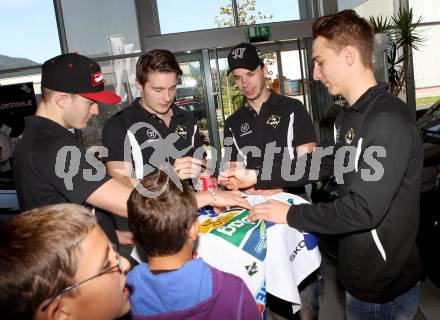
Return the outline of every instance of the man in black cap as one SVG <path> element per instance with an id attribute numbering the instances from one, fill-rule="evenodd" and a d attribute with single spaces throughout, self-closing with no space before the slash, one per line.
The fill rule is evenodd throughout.
<path id="1" fill-rule="evenodd" d="M 224 142 L 232 148 L 231 161 L 243 161 L 247 169 L 257 169 L 262 167 L 266 146 L 276 141 L 276 147 L 282 147 L 281 152 L 274 153 L 273 166 L 281 167 L 283 155 L 287 153 L 292 160 L 296 157 L 312 150 L 316 143 L 316 138 L 313 125 L 307 111 L 299 100 L 286 97 L 270 91 L 266 85 L 267 68 L 264 64 L 259 51 L 256 47 L 248 43 L 241 43 L 232 49 L 228 56 L 229 71 L 232 75 L 238 88 L 244 95 L 243 105 L 225 121 L 224 136 L 230 140 Z M 251 146 L 256 147 L 261 151 L 261 155 L 244 154 L 245 150 Z M 247 192 L 263 194 L 279 192 L 280 189 L 269 191 L 256 190 L 252 188 Z M 293 191 L 300 195 L 305 195 L 304 187 Z"/>
<path id="2" fill-rule="evenodd" d="M 92 116 L 99 114 L 98 103 L 115 104 L 120 103 L 120 97 L 114 93 L 104 89 L 103 75 L 99 65 L 94 61 L 82 55 L 71 53 L 61 55 L 48 60 L 43 64 L 41 85 L 42 99 L 37 108 L 36 115 L 25 119 L 25 129 L 15 149 L 14 160 L 14 175 L 20 209 L 24 211 L 49 204 L 68 202 L 91 205 L 122 216 L 126 216 L 126 202 L 132 189 L 125 186 L 105 174 L 105 166 L 95 158 L 86 158 L 85 150 L 70 129 L 83 129 Z M 99 221 L 106 221 L 103 228 L 112 241 L 116 241 L 109 226 L 110 222 L 103 216 L 99 215 Z M 126 242 L 131 243 L 130 233 L 122 233 Z"/>
<path id="3" fill-rule="evenodd" d="M 60 55 L 43 63 L 41 88 L 42 92 L 42 100 L 37 109 L 36 115 L 25 119 L 25 129 L 15 149 L 14 162 L 14 175 L 20 209 L 27 210 L 44 205 L 68 202 L 91 205 L 124 217 L 128 216 L 126 203 L 132 189 L 107 175 L 105 166 L 90 154 L 86 155 L 86 151 L 69 129 L 83 129 L 92 116 L 99 114 L 97 103 L 116 104 L 120 102 L 120 97 L 104 88 L 103 75 L 99 65 L 94 61 L 82 55 L 72 53 Z M 216 192 L 200 192 L 196 195 L 198 207 L 202 207 L 211 204 L 219 207 L 236 205 L 249 208 L 249 204 L 240 196 L 240 192 L 220 191 Z M 132 242 L 129 233 L 124 233 L 125 244 Z"/>
<path id="4" fill-rule="evenodd" d="M 298 156 L 312 151 L 316 144 L 316 138 L 312 122 L 305 108 L 299 100 L 283 96 L 269 90 L 266 85 L 267 68 L 264 64 L 260 53 L 256 47 L 248 43 L 241 43 L 232 49 L 228 56 L 229 71 L 232 75 L 238 88 L 244 96 L 243 105 L 226 120 L 224 129 L 225 147 L 230 146 L 232 165 L 244 164 L 246 169 L 261 169 L 266 153 L 273 153 L 273 167 L 281 167 L 283 162 L 283 156 L 289 158 L 284 160 L 292 161 Z M 304 282 L 308 285 L 301 285 L 300 292 L 303 306 L 299 313 L 301 319 L 317 319 L 318 313 L 318 302 L 316 272 Z M 268 294 L 268 307 L 275 312 L 288 316 L 292 313 L 290 304 L 279 303 L 280 300 Z M 244 191 L 251 194 L 269 195 L 283 191 L 283 189 L 260 190 L 252 187 Z M 308 198 L 304 187 L 286 189 L 286 191 Z M 260 154 L 245 153 L 250 147 L 258 148 Z M 275 148 L 270 147 L 281 147 L 281 152 L 276 152 Z"/>

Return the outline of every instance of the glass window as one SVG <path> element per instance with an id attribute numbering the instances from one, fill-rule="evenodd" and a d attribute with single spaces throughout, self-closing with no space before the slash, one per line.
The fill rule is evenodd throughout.
<path id="1" fill-rule="evenodd" d="M 303 94 L 303 84 L 301 70 L 300 52 L 297 50 L 293 50 L 289 51 L 281 51 L 281 58 L 283 75 L 285 95 L 298 99 L 304 103 Z"/>
<path id="2" fill-rule="evenodd" d="M 227 58 L 218 58 L 218 64 L 219 74 L 217 74 L 217 68 L 215 59 L 210 59 L 211 70 L 213 73 L 213 83 L 215 87 L 214 91 L 219 92 L 221 87 L 221 99 L 217 99 L 216 109 L 219 129 L 223 127 L 223 115 L 225 119 L 226 119 L 240 107 L 242 103 L 242 94 L 238 89 L 232 76 L 228 76 L 228 69 Z M 221 132 L 221 141 L 223 140 L 222 136 L 223 132 L 221 129 L 220 134 Z M 223 109 L 221 108 L 223 105 Z"/>
<path id="3" fill-rule="evenodd" d="M 438 145 L 440 138 L 440 99 L 433 104 L 433 105 L 417 122 L 419 127 L 423 133 L 423 137 L 425 142 L 437 143 Z"/>
<path id="4" fill-rule="evenodd" d="M 339 10 L 348 9 L 353 9 L 362 17 L 367 19 L 371 16 L 385 16 L 389 17 L 393 15 L 395 9 L 393 1 L 373 0 L 363 1 L 362 4 L 353 7 L 353 2 L 356 4 L 360 1 L 348 1 L 349 0 L 344 1 L 338 0 L 338 6 Z"/>
<path id="5" fill-rule="evenodd" d="M 134 0 L 129 1 L 109 0 L 96 0 L 94 1 L 82 0 L 71 1 L 61 0 L 65 28 L 68 48 L 69 52 L 77 52 L 90 57 L 97 57 L 111 55 L 126 54 L 140 51 L 139 35 Z"/>
<path id="6" fill-rule="evenodd" d="M 232 14 L 221 15 L 222 8 L 226 9 L 230 8 L 230 0 L 212 0 L 208 1 L 204 0 L 194 0 L 190 1 L 182 0 L 157 0 L 158 13 L 159 17 L 161 34 L 165 34 L 190 31 L 216 28 L 233 25 L 229 23 L 233 21 Z"/>
<path id="7" fill-rule="evenodd" d="M 139 96 L 139 92 L 135 86 L 135 67 L 138 57 L 135 58 L 119 59 L 99 63 L 103 72 L 105 85 L 105 89 L 107 89 L 115 92 L 122 97 L 122 101 L 118 106 L 99 104 L 99 115 L 91 119 L 86 127 L 80 131 L 80 135 L 83 145 L 87 148 L 92 146 L 101 145 L 101 139 L 102 129 L 106 121 L 117 112 L 128 106 L 135 98 Z"/>
<path id="8" fill-rule="evenodd" d="M 427 22 L 435 22 L 440 21 L 440 4 L 438 0 L 425 0 L 423 1 L 409 0 L 409 5 L 413 10 L 413 14 L 415 19 L 422 17 L 422 22 L 426 23 Z"/>
<path id="9" fill-rule="evenodd" d="M 17 1 L 0 0 L 0 19 L 2 26 L 0 29 L 0 38 L 2 43 L 0 51 L 0 70 L 37 65 L 41 64 L 49 58 L 60 54 L 60 46 L 53 2 L 53 0 L 39 0 Z"/>
<path id="10" fill-rule="evenodd" d="M 413 50 L 414 73 L 416 93 L 416 101 L 417 109 L 424 109 L 428 107 L 440 98 L 440 65 L 437 63 L 440 39 L 440 26 L 436 25 L 434 26 L 424 26 L 416 29 L 424 40 L 419 50 Z"/>
<path id="11" fill-rule="evenodd" d="M 259 23 L 276 22 L 294 20 L 299 20 L 300 18 L 298 0 L 277 0 L 275 6 L 273 1 L 251 0 L 237 0 L 237 4 L 239 16 L 240 25 L 258 24 Z"/>

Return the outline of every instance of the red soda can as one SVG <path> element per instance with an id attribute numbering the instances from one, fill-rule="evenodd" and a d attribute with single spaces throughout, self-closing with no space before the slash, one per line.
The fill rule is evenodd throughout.
<path id="1" fill-rule="evenodd" d="M 215 191 L 218 189 L 217 180 L 214 176 L 209 173 L 204 172 L 206 173 L 201 173 L 197 179 L 196 191 Z"/>

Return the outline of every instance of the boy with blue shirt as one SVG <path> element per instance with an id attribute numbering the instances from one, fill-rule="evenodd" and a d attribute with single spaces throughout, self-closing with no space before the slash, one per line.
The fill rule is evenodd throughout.
<path id="1" fill-rule="evenodd" d="M 233 275 L 222 272 L 206 264 L 201 258 L 193 259 L 192 254 L 194 244 L 197 238 L 199 226 L 196 213 L 197 205 L 193 189 L 188 183 L 183 181 L 183 191 L 179 190 L 174 183 L 170 183 L 168 177 L 161 171 L 147 179 L 141 180 L 141 185 L 150 193 L 160 194 L 154 198 L 146 197 L 136 189 L 132 192 L 128 201 L 128 218 L 129 228 L 133 232 L 135 240 L 144 251 L 148 262 L 137 266 L 127 275 L 127 284 L 131 292 L 132 315 L 137 319 L 251 319 L 262 319 L 256 304 L 249 290 L 241 279 Z"/>

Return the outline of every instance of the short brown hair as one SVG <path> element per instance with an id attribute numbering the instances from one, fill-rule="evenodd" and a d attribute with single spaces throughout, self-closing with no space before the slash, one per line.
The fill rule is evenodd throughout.
<path id="1" fill-rule="evenodd" d="M 22 213 L 3 223 L 0 229 L 0 313 L 3 319 L 34 319 L 38 307 L 45 301 L 64 288 L 72 284 L 77 268 L 77 249 L 81 242 L 86 236 L 97 224 L 94 216 L 89 210 L 82 206 L 74 204 L 59 204 L 41 207 Z"/>
<path id="2" fill-rule="evenodd" d="M 52 97 L 57 91 L 43 87 L 41 87 L 41 97 L 43 102 L 48 103 L 51 99 Z M 69 93 L 64 93 L 69 95 L 73 98 L 71 99 L 75 99 L 77 96 L 77 94 Z"/>
<path id="3" fill-rule="evenodd" d="M 361 17 L 353 10 L 343 10 L 341 12 L 319 18 L 313 25 L 312 31 L 313 33 L 313 40 L 320 36 L 331 42 L 334 46 L 337 52 L 347 45 L 350 45 L 358 49 L 362 62 L 364 66 L 372 68 L 372 61 L 374 45 L 374 33 L 371 24 Z"/>
<path id="4" fill-rule="evenodd" d="M 182 191 L 173 183 L 163 171 L 158 172 L 145 178 L 140 182 L 142 186 L 150 192 L 159 192 L 164 188 L 163 192 L 157 198 L 149 198 L 144 196 L 136 189 L 133 190 L 127 202 L 128 208 L 128 221 L 130 230 L 132 231 L 136 242 L 140 245 L 148 257 L 153 257 L 171 255 L 180 251 L 184 245 L 188 238 L 188 231 L 191 226 L 196 220 L 197 203 L 195 198 L 194 191 L 187 181 L 182 181 Z"/>
<path id="5" fill-rule="evenodd" d="M 139 57 L 136 66 L 136 78 L 139 83 L 143 86 L 148 80 L 148 72 L 157 72 L 164 73 L 171 72 L 176 73 L 177 77 L 182 75 L 182 71 L 173 53 L 167 50 L 161 49 L 156 49 L 150 51 Z"/>
<path id="6" fill-rule="evenodd" d="M 41 87 L 41 93 L 42 101 L 46 103 L 49 101 L 54 93 L 54 91 L 50 89 L 43 87 Z"/>

